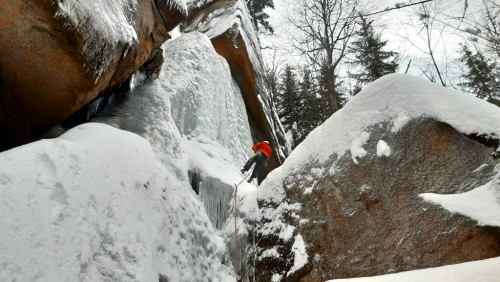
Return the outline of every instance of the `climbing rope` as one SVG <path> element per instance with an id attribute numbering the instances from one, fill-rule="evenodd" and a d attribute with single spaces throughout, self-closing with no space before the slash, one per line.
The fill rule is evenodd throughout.
<path id="1" fill-rule="evenodd" d="M 234 217 L 235 221 L 235 260 L 236 278 L 236 282 L 238 282 L 238 254 L 237 235 L 237 189 L 240 184 L 249 176 L 247 174 L 242 180 L 241 182 L 236 185 L 235 192 L 234 207 L 235 213 Z"/>

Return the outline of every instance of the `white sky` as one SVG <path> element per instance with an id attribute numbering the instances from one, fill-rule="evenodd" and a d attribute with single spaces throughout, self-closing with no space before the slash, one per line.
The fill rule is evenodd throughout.
<path id="1" fill-rule="evenodd" d="M 423 76 L 421 69 L 425 67 L 425 61 L 430 58 L 415 47 L 416 46 L 425 50 L 425 43 L 417 33 L 417 26 L 409 24 L 412 20 L 416 23 L 418 19 L 412 14 L 419 5 L 417 5 L 372 16 L 377 25 L 384 26 L 378 30 L 382 33 L 382 38 L 388 41 L 387 49 L 400 53 L 401 57 L 399 72 L 405 72 L 409 60 L 413 60 L 408 73 L 419 76 Z M 272 36 L 262 36 L 262 46 L 267 46 L 272 45 L 279 48 L 276 52 L 276 60 L 283 64 L 289 63 L 294 64 L 301 62 L 300 57 L 291 53 L 289 41 L 285 31 L 287 27 L 283 15 L 286 14 L 286 6 L 296 0 L 274 0 L 275 10 L 270 9 L 266 10 L 271 18 L 271 23 L 275 29 L 275 34 Z M 452 82 L 456 83 L 459 71 L 456 60 L 458 56 L 459 43 L 466 41 L 467 34 L 458 32 L 457 30 L 447 26 L 443 34 L 436 31 L 434 41 L 437 42 L 435 52 L 438 63 L 442 65 L 449 64 L 447 76 L 448 82 Z M 446 8 L 442 16 L 449 15 L 462 15 L 464 7 L 465 1 L 467 1 L 469 7 L 466 15 L 470 15 L 481 2 L 481 0 L 443 0 L 441 1 Z M 387 7 L 394 7 L 394 3 L 410 3 L 407 1 L 393 0 L 378 1 L 374 11 L 384 10 Z M 274 52 L 270 49 L 264 49 L 263 52 L 266 63 L 271 64 Z M 409 37 L 414 46 L 404 37 Z M 421 0 L 413 0 L 413 2 L 418 2 Z M 465 24 L 460 27 L 465 29 Z"/>

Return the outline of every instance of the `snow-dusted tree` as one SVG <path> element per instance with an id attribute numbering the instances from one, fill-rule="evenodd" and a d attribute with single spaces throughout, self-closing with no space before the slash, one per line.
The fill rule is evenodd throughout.
<path id="1" fill-rule="evenodd" d="M 462 44 L 460 61 L 466 68 L 466 72 L 461 77 L 465 81 L 459 85 L 475 95 L 479 98 L 492 100 L 500 98 L 500 87 L 496 63 L 489 61 L 476 47 L 476 52 L 474 53 L 464 44 Z"/>
<path id="2" fill-rule="evenodd" d="M 270 8 L 274 9 L 274 5 L 273 0 L 246 0 L 246 3 L 253 20 L 255 27 L 257 31 L 267 31 L 273 33 L 274 31 L 273 27 L 270 24 L 268 20 L 270 16 L 263 10 L 266 8 Z M 261 30 L 262 27 L 265 30 Z"/>
<path id="3" fill-rule="evenodd" d="M 353 42 L 350 48 L 350 52 L 354 54 L 354 58 L 351 62 L 353 66 L 360 68 L 359 72 L 349 74 L 356 82 L 356 89 L 360 89 L 365 85 L 387 74 L 396 72 L 398 68 L 398 53 L 391 51 L 385 51 L 384 48 L 388 41 L 382 41 L 380 34 L 376 33 L 373 27 L 373 21 L 366 20 L 361 14 L 359 17 L 359 30 L 356 32 L 357 40 Z M 355 91 L 355 94 L 360 91 Z"/>
<path id="4" fill-rule="evenodd" d="M 311 69 L 304 68 L 302 72 L 302 78 L 299 84 L 299 96 L 301 97 L 302 117 L 299 123 L 301 130 L 304 134 L 302 135 L 307 135 L 314 126 L 317 113 L 317 103 L 315 103 L 316 97 L 314 91 L 313 79 L 311 75 Z"/>
<path id="5" fill-rule="evenodd" d="M 462 31 L 461 35 L 465 35 L 466 38 L 474 42 L 478 43 L 486 56 L 492 56 L 500 58 L 500 2 L 497 0 L 482 0 L 479 4 L 474 2 L 473 4 L 479 5 L 476 10 L 474 5 L 471 7 L 466 6 L 468 14 L 464 13 L 463 17 L 452 17 L 455 21 L 450 24 L 457 30 Z"/>
<path id="6" fill-rule="evenodd" d="M 264 78 L 269 88 L 269 96 L 272 103 L 274 104 L 278 103 L 279 95 L 279 75 L 277 69 L 266 67 L 265 71 L 265 75 Z"/>

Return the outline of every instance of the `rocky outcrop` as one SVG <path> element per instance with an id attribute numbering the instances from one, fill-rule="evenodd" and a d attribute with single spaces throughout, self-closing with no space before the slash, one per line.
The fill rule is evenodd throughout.
<path id="1" fill-rule="evenodd" d="M 168 32 L 185 18 L 185 10 L 164 1 L 147 0 L 129 1 L 99 1 L 95 2 L 28 0 L 8 0 L 0 3 L 0 84 L 0 151 L 31 141 L 35 137 L 63 121 L 66 117 L 96 97 L 105 95 L 114 87 L 124 82 L 145 63 L 154 58 L 154 53 L 169 36 Z M 92 10 L 93 5 L 108 8 L 100 10 L 99 18 L 93 18 L 93 14 L 85 15 L 85 8 Z M 106 24 L 100 24 L 99 19 L 111 25 L 106 30 Z"/>
<path id="2" fill-rule="evenodd" d="M 298 174 L 286 178 L 285 184 L 296 188 L 287 189 L 286 199 L 292 203 L 300 203 L 301 209 L 296 212 L 297 218 L 289 215 L 287 223 L 296 227 L 295 233 L 301 234 L 308 246 L 307 253 L 311 259 L 300 276 L 282 281 L 324 281 L 330 279 L 372 276 L 457 263 L 500 256 L 500 228 L 478 227 L 476 222 L 466 217 L 451 213 L 420 198 L 417 194 L 431 192 L 445 194 L 463 192 L 484 183 L 491 178 L 492 169 L 497 162 L 490 157 L 494 149 L 469 138 L 458 132 L 449 125 L 429 119 L 411 122 L 398 134 L 391 133 L 388 126 L 374 128 L 365 147 L 368 154 L 356 165 L 348 154 L 338 160 L 334 156 L 327 162 L 326 167 L 335 166 L 340 171 L 332 176 L 318 176 L 306 179 L 316 164 L 312 163 Z M 286 243 L 277 236 L 260 237 L 259 247 L 264 251 L 276 246 L 284 256 L 280 258 L 268 258 L 256 262 L 257 281 L 269 281 L 272 274 L 288 272 L 293 264 L 286 263 L 291 251 L 291 243 Z M 381 138 L 389 144 L 394 153 L 390 158 L 377 156 L 377 143 Z M 311 185 L 316 183 L 311 193 L 307 194 L 297 185 L 293 185 L 297 179 L 303 179 Z M 273 210 L 278 206 L 264 200 L 261 205 Z M 475 170 L 485 164 L 482 170 Z"/>
<path id="3" fill-rule="evenodd" d="M 268 173 L 277 167 L 283 162 L 285 157 L 284 141 L 284 132 L 273 105 L 270 101 L 268 90 L 263 78 L 264 73 L 260 50 L 259 42 L 244 1 L 238 0 L 224 0 L 213 3 L 199 12 L 195 10 L 184 23 L 184 32 L 199 31 L 206 34 L 211 40 L 217 52 L 226 59 L 229 64 L 231 71 L 241 90 L 247 108 L 248 118 L 256 141 L 268 140 L 272 143 L 273 151 L 273 156 L 269 161 L 268 166 L 263 168 L 259 174 L 259 180 L 262 181 Z"/>
<path id="4" fill-rule="evenodd" d="M 256 243 L 246 255 L 245 265 L 256 267 L 248 281 L 324 281 L 332 279 L 371 276 L 452 264 L 500 256 L 500 227 L 487 226 L 469 217 L 448 211 L 440 206 L 424 200 L 422 193 L 453 194 L 467 192 L 488 183 L 496 183 L 500 160 L 495 153 L 499 145 L 498 123 L 483 124 L 488 120 L 500 116 L 500 111 L 483 101 L 413 78 L 399 75 L 383 79 L 348 103 L 345 108 L 312 133 L 289 157 L 283 166 L 268 176 L 257 193 L 258 210 L 243 211 L 250 235 L 246 241 Z M 494 129 L 497 133 L 470 134 L 469 129 L 484 132 Z M 455 102 L 442 108 L 448 98 Z M 303 249 L 297 248 L 297 242 L 303 241 Z M 412 113 L 412 118 L 401 113 Z M 398 118 L 389 118 L 395 112 Z M 245 241 L 244 235 L 238 241 Z M 249 205 L 248 201 L 241 208 Z"/>

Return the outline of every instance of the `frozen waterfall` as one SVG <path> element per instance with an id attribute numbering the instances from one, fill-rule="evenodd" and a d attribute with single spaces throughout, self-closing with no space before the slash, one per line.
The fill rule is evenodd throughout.
<path id="1" fill-rule="evenodd" d="M 4 228 L 0 232 L 0 249 L 7 256 L 0 256 L 0 280 L 89 281 L 234 281 L 234 270 L 228 229 L 235 183 L 242 179 L 239 169 L 251 154 L 252 137 L 242 96 L 225 60 L 216 53 L 208 37 L 200 33 L 193 32 L 168 41 L 163 46 L 165 59 L 159 78 L 133 88 L 126 99 L 107 117 L 102 117 L 71 129 L 60 137 L 31 143 L 0 154 L 0 166 L 5 167 L 0 173 L 0 223 Z M 246 183 L 242 188 L 242 193 L 256 188 Z M 27 257 L 31 267 L 24 267 Z"/>

